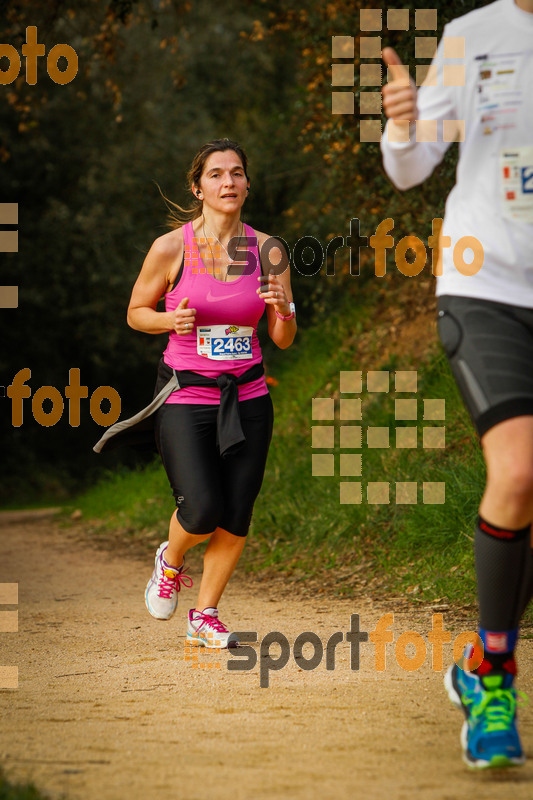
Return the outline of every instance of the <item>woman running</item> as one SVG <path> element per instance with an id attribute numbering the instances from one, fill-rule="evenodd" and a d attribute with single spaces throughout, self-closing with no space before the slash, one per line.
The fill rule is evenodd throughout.
<path id="1" fill-rule="evenodd" d="M 266 306 L 269 335 L 279 348 L 287 348 L 294 341 L 296 326 L 288 263 L 276 241 L 241 221 L 241 211 L 250 188 L 246 155 L 238 144 L 226 139 L 206 143 L 195 156 L 187 180 L 195 200 L 191 209 L 176 207 L 176 228 L 154 241 L 134 286 L 128 310 L 128 324 L 134 329 L 155 334 L 169 331 L 169 341 L 160 364 L 159 377 L 163 382 L 174 374 L 180 388 L 171 393 L 155 414 L 156 442 L 176 500 L 177 511 L 171 515 L 168 540 L 157 549 L 154 571 L 145 591 L 147 611 L 156 619 L 169 619 L 176 610 L 180 587 L 193 585 L 184 568 L 184 555 L 192 547 L 209 538 L 204 557 L 204 569 L 195 609 L 189 611 L 187 638 L 202 646 L 231 647 L 238 642 L 218 616 L 218 602 L 243 550 L 255 500 L 262 483 L 272 430 L 273 410 L 262 367 L 262 358 L 256 328 Z M 165 311 L 156 311 L 157 302 L 165 295 Z"/>

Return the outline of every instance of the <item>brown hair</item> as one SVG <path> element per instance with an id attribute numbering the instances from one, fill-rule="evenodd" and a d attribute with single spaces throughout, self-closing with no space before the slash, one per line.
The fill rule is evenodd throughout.
<path id="1" fill-rule="evenodd" d="M 193 184 L 198 186 L 207 160 L 212 153 L 233 150 L 240 158 L 246 177 L 248 178 L 247 168 L 248 160 L 244 150 L 235 142 L 227 138 L 213 140 L 203 145 L 194 157 L 190 168 L 187 174 L 187 188 L 192 189 Z M 171 201 L 161 193 L 169 211 L 167 221 L 171 230 L 183 226 L 186 222 L 191 221 L 201 216 L 203 204 L 200 199 L 195 198 L 192 205 L 185 208 Z"/>

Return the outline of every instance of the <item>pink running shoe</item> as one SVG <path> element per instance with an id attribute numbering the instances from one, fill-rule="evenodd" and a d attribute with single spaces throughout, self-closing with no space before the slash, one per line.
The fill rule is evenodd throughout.
<path id="1" fill-rule="evenodd" d="M 218 609 L 213 607 L 207 607 L 202 613 L 192 608 L 189 612 L 189 617 L 187 635 L 187 640 L 197 645 L 220 649 L 235 647 L 239 644 L 237 636 L 229 631 L 226 625 L 221 622 L 218 617 Z"/>
<path id="2" fill-rule="evenodd" d="M 192 579 L 185 572 L 185 563 L 179 568 L 172 567 L 165 562 L 163 555 L 169 543 L 165 542 L 158 548 L 155 559 L 155 566 L 152 576 L 148 582 L 145 593 L 145 603 L 150 614 L 157 619 L 167 620 L 174 614 L 178 603 L 178 594 L 182 585 L 189 588 L 193 585 Z"/>

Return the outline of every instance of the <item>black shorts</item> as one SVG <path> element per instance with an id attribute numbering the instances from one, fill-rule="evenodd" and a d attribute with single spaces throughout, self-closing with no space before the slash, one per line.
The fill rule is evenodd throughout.
<path id="1" fill-rule="evenodd" d="M 454 376 L 480 437 L 499 422 L 522 415 L 533 415 L 533 309 L 474 298 L 444 295 L 438 298 L 438 332 L 449 361 Z"/>
<path id="2" fill-rule="evenodd" d="M 200 535 L 212 533 L 218 526 L 237 536 L 247 536 L 254 504 L 262 483 L 272 431 L 273 409 L 270 394 L 239 402 L 241 424 L 246 440 L 235 453 L 220 457 L 216 441 L 218 405 L 196 404 L 165 404 L 156 412 L 155 427 L 156 442 L 178 507 L 177 519 L 187 532 Z"/>

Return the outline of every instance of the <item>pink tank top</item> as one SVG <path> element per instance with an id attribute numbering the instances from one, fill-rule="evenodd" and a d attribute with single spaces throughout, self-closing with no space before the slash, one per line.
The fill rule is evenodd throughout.
<path id="1" fill-rule="evenodd" d="M 256 331 L 258 322 L 265 309 L 265 303 L 256 292 L 259 285 L 258 278 L 261 274 L 258 246 L 248 247 L 248 266 L 239 278 L 224 283 L 209 273 L 200 257 L 190 221 L 182 227 L 185 249 L 183 272 L 177 285 L 165 295 L 165 307 L 167 311 L 175 310 L 184 296 L 189 298 L 188 308 L 196 308 L 195 324 L 190 334 L 182 335 L 171 332 L 164 356 L 165 363 L 177 370 L 189 370 L 214 378 L 224 372 L 230 372 L 239 377 L 254 365 L 261 362 L 262 356 Z M 166 403 L 220 404 L 220 391 L 219 387 L 186 387 L 170 395 Z M 269 393 L 264 377 L 238 387 L 240 401 L 254 398 Z M 256 239 L 253 229 L 244 224 L 245 236 Z"/>

